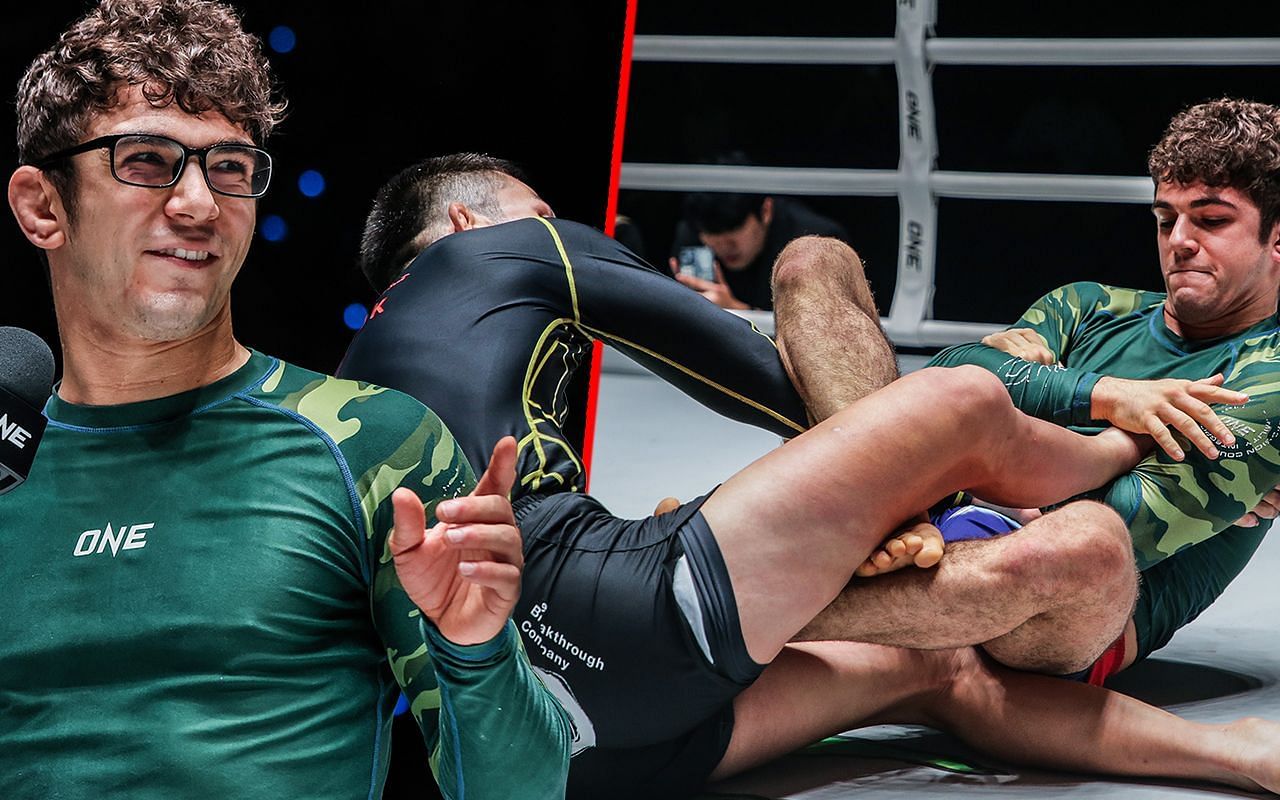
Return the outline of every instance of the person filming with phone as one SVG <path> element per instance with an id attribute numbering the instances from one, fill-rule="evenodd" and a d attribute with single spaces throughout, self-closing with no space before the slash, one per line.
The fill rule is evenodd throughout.
<path id="1" fill-rule="evenodd" d="M 723 308 L 773 310 L 770 281 L 773 263 L 786 244 L 801 235 L 816 234 L 848 241 L 848 234 L 840 224 L 816 213 L 797 200 L 764 195 L 716 192 L 686 194 L 682 220 L 677 224 L 669 265 L 676 279 Z M 739 153 L 716 162 L 723 164 L 746 165 L 746 160 Z"/>

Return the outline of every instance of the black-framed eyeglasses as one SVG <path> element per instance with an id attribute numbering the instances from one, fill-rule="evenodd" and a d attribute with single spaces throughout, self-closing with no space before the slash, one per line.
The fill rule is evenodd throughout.
<path id="1" fill-rule="evenodd" d="M 267 191 L 272 171 L 272 157 L 263 149 L 248 145 L 232 143 L 217 144 L 204 148 L 190 148 L 168 137 L 149 134 L 116 134 L 96 138 L 52 154 L 33 164 L 42 170 L 56 162 L 78 154 L 104 148 L 109 148 L 111 172 L 115 180 L 128 185 L 152 188 L 165 188 L 177 185 L 191 156 L 198 156 L 207 185 L 212 191 L 226 196 L 248 198 L 261 197 Z"/>

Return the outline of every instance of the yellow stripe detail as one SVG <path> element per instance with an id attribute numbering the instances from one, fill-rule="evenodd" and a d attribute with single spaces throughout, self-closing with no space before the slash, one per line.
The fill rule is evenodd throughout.
<path id="1" fill-rule="evenodd" d="M 710 379 L 666 357 L 643 346 L 617 336 L 579 324 L 579 327 L 590 334 L 594 338 L 599 338 L 614 341 L 635 349 L 719 391 L 736 400 L 767 415 L 800 433 L 806 430 L 785 416 Z"/>
<path id="2" fill-rule="evenodd" d="M 529 360 L 522 389 L 522 408 L 530 433 L 519 442 L 521 451 L 528 444 L 532 444 L 536 453 L 539 465 L 537 470 L 522 477 L 521 484 L 531 483 L 536 490 L 542 478 L 553 478 L 564 485 L 565 479 L 557 473 L 545 471 L 548 460 L 543 444 L 544 440 L 561 446 L 567 456 L 581 472 L 583 467 L 571 448 L 561 440 L 543 433 L 539 429 L 532 410 L 535 405 L 531 397 L 532 387 L 555 351 L 554 347 L 546 348 L 547 340 L 558 328 L 571 325 L 575 322 L 567 318 L 559 318 L 550 323 L 540 335 Z M 554 423 L 543 415 L 540 421 Z"/>
<path id="3" fill-rule="evenodd" d="M 573 265 L 564 249 L 564 244 L 552 224 L 538 215 L 538 221 L 546 227 L 556 245 L 556 249 L 564 265 L 564 275 L 568 280 L 568 295 L 573 306 L 573 323 L 591 334 L 591 338 L 610 340 L 620 342 L 681 371 L 693 378 L 700 381 L 750 407 L 771 417 L 799 434 L 804 434 L 804 426 L 798 425 L 776 411 L 717 383 L 664 356 L 660 356 L 650 349 L 612 334 L 608 334 L 582 324 L 582 315 L 577 306 L 577 289 L 573 283 Z M 747 321 L 753 331 L 766 339 L 777 349 L 778 343 L 763 333 L 752 322 Z"/>
<path id="4" fill-rule="evenodd" d="M 576 291 L 576 287 L 573 274 L 573 267 L 561 240 L 557 232 L 548 220 L 542 217 L 536 217 L 548 230 L 552 237 L 565 269 L 573 314 L 573 322 L 580 322 L 581 318 Z"/>

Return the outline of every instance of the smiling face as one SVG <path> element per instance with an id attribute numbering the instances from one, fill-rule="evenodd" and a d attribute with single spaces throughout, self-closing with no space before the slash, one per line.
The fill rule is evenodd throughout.
<path id="1" fill-rule="evenodd" d="M 176 186 L 160 189 L 131 186 L 115 181 L 110 172 L 109 151 L 104 148 L 75 156 L 76 215 L 68 221 L 63 214 L 66 241 L 48 253 L 60 323 L 83 324 L 100 335 L 114 335 L 154 342 L 183 340 L 214 324 L 231 324 L 228 309 L 230 287 L 243 262 L 252 239 L 256 210 L 255 200 L 217 195 L 210 192 L 198 163 L 189 163 Z M 195 149 L 223 142 L 253 143 L 245 131 L 214 110 L 193 116 L 174 106 L 153 108 L 134 86 L 121 91 L 121 102 L 92 120 L 83 140 L 119 133 L 162 134 Z"/>
<path id="2" fill-rule="evenodd" d="M 1201 183 L 1159 182 L 1152 209 L 1157 219 L 1157 242 L 1168 298 L 1166 302 L 1166 317 L 1175 333 L 1194 338 L 1210 338 L 1243 330 L 1275 313 L 1280 281 L 1280 226 L 1275 227 L 1259 240 L 1260 213 L 1258 207 L 1239 190 L 1228 187 L 1209 187 Z"/>

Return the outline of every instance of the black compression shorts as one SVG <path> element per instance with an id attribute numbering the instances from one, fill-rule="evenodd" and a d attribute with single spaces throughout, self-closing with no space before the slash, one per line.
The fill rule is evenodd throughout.
<path id="1" fill-rule="evenodd" d="M 696 793 L 722 757 L 732 730 L 732 699 L 758 677 L 763 667 L 750 659 L 741 633 L 732 586 L 715 540 L 699 509 L 705 497 L 689 502 L 669 514 L 637 520 L 618 519 L 587 495 L 567 493 L 520 498 L 514 506 L 524 539 L 525 560 L 522 590 L 515 617 L 532 664 L 569 712 L 575 727 L 568 797 L 674 797 Z"/>

